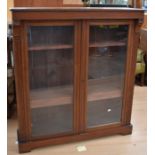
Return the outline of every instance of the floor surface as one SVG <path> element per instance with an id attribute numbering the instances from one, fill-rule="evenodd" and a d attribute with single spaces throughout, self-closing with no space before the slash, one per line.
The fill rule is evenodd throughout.
<path id="1" fill-rule="evenodd" d="M 134 98 L 132 117 L 133 131 L 132 135 L 123 136 L 119 135 L 113 136 L 103 137 L 96 139 L 74 143 L 65 144 L 63 145 L 51 146 L 32 150 L 31 152 L 26 154 L 33 155 L 80 155 L 78 154 L 87 155 L 146 155 L 146 144 L 147 124 L 146 120 L 147 114 L 147 107 L 146 98 L 147 98 L 146 94 L 147 88 L 145 87 L 141 87 L 137 86 L 135 87 Z M 17 116 L 13 116 L 12 118 L 8 120 L 8 155 L 18 155 L 18 147 L 16 143 Z M 85 146 L 86 150 L 80 153 L 77 149 L 78 146 Z"/>

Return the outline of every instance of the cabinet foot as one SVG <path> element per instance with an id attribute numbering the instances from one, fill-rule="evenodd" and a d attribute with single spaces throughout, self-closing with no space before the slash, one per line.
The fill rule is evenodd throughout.
<path id="1" fill-rule="evenodd" d="M 132 134 L 132 131 L 133 127 L 131 123 L 130 125 L 126 125 L 124 130 L 119 134 L 121 135 L 125 135 L 123 136 L 127 135 Z"/>
<path id="2" fill-rule="evenodd" d="M 31 149 L 28 143 L 24 143 L 20 144 L 19 142 L 19 148 L 18 146 L 19 153 L 26 153 L 31 152 Z"/>
<path id="3" fill-rule="evenodd" d="M 19 130 L 17 130 L 18 142 L 18 149 L 19 153 L 26 153 L 31 152 L 31 146 L 29 141 L 27 141 L 21 140 L 20 136 L 19 135 Z"/>

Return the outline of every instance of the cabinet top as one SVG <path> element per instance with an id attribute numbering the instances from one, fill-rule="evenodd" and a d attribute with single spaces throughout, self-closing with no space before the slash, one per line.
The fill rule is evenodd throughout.
<path id="1" fill-rule="evenodd" d="M 33 12 L 44 11 L 42 12 L 47 11 L 51 12 L 58 11 L 67 11 L 65 12 L 72 11 L 80 11 L 78 12 L 83 11 L 87 12 L 94 11 L 136 11 L 140 12 L 138 11 L 143 11 L 143 9 L 135 8 L 119 7 L 15 7 L 10 9 L 12 10 L 10 11 L 17 12 L 24 12 L 22 11 L 26 12 L 33 11 Z"/>
<path id="2" fill-rule="evenodd" d="M 13 13 L 13 19 L 16 20 L 39 20 L 66 19 L 143 19 L 144 14 L 144 10 L 142 9 L 132 8 L 112 7 L 15 7 L 10 9 Z"/>

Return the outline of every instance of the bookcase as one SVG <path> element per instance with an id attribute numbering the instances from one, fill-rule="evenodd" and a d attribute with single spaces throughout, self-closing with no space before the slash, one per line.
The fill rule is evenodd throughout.
<path id="1" fill-rule="evenodd" d="M 139 9 L 123 8 L 67 8 L 12 8 L 14 25 L 13 27 L 15 68 L 18 117 L 18 131 L 19 153 L 28 152 L 35 148 L 39 147 L 89 139 L 104 136 L 116 134 L 126 135 L 132 133 L 131 116 L 136 58 L 136 52 L 139 40 L 139 30 L 143 20 L 143 10 Z"/>

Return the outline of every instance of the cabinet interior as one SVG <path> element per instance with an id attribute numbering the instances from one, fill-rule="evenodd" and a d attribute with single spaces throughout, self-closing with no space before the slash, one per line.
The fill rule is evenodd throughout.
<path id="1" fill-rule="evenodd" d="M 73 109 L 74 105 L 73 101 L 74 83 L 74 48 L 75 41 L 74 26 L 30 26 L 28 30 L 29 58 L 29 75 L 30 99 L 32 123 L 32 136 L 38 136 L 68 132 L 73 132 L 73 116 L 74 114 Z M 121 121 L 122 100 L 124 83 L 125 66 L 127 49 L 128 27 L 127 25 L 91 25 L 89 28 L 89 39 L 88 70 L 87 111 L 87 127 L 90 128 L 110 123 L 119 122 Z"/>

